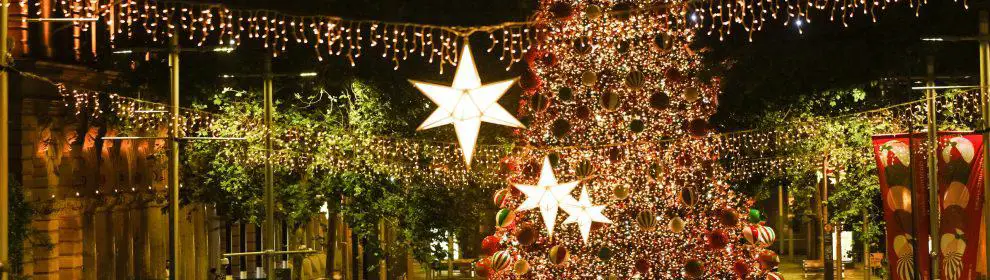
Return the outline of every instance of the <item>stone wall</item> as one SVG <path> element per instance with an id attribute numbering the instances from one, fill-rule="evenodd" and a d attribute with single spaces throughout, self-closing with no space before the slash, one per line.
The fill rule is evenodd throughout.
<path id="1" fill-rule="evenodd" d="M 13 104 L 12 131 L 12 169 L 24 186 L 26 198 L 38 210 L 30 226 L 39 238 L 25 243 L 25 274 L 35 279 L 165 279 L 168 250 L 168 216 L 166 210 L 166 139 L 132 140 L 102 140 L 103 136 L 121 136 L 125 134 L 118 126 L 109 124 L 103 120 L 80 116 L 50 94 L 37 94 L 54 89 L 23 84 L 14 88 L 20 97 Z M 226 242 L 232 242 L 232 252 L 258 251 L 260 227 L 245 224 L 243 237 L 237 229 L 227 234 L 224 225 L 228 222 L 207 205 L 194 204 L 182 206 L 180 221 L 180 266 L 187 279 L 209 279 L 211 269 L 222 272 L 220 265 L 221 254 L 226 251 Z M 324 235 L 318 218 L 297 233 L 303 239 L 293 245 L 314 248 L 319 237 Z M 257 277 L 257 257 L 247 257 L 242 266 L 237 257 L 232 262 L 234 276 L 243 269 L 248 277 Z M 298 276 L 323 275 L 322 267 L 315 264 L 325 262 L 325 257 L 311 256 L 306 259 L 305 272 Z M 129 132 L 130 136 L 166 136 L 166 130 Z M 240 229 L 240 223 L 231 228 Z"/>

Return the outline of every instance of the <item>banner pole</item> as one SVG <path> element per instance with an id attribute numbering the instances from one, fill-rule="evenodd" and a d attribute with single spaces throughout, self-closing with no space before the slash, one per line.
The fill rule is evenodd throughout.
<path id="1" fill-rule="evenodd" d="M 929 240 L 931 240 L 931 270 L 930 275 L 931 279 L 937 279 L 939 272 L 940 242 L 932 239 L 938 236 L 939 222 L 938 189 L 937 166 L 937 159 L 938 155 L 937 148 L 937 123 L 935 111 L 935 97 L 936 93 L 933 87 L 935 86 L 934 73 L 935 69 L 933 56 L 927 56 L 927 90 L 925 90 L 926 97 L 928 125 L 927 138 L 928 145 L 927 149 L 928 153 L 928 185 L 929 207 L 929 215 L 930 231 Z"/>
<path id="2" fill-rule="evenodd" d="M 982 174 L 984 179 L 983 186 L 983 191 L 984 199 L 983 204 L 984 232 L 990 235 L 990 199 L 985 198 L 990 192 L 990 134 L 987 130 L 990 126 L 990 98 L 988 98 L 988 82 L 990 82 L 990 50 L 990 41 L 984 40 L 979 41 L 980 61 L 980 94 L 982 119 L 980 127 L 984 131 L 982 134 L 982 145 L 983 163 Z M 990 35 L 990 13 L 985 10 L 979 12 L 979 33 L 981 37 Z M 983 250 L 986 252 L 984 257 L 985 261 L 990 262 L 990 250 Z"/>

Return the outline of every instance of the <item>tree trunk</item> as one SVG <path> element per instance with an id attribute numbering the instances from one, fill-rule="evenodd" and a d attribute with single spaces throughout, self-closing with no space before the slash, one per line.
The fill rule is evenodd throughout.
<path id="1" fill-rule="evenodd" d="M 332 210 L 328 219 L 328 226 L 325 250 L 326 252 L 326 270 L 325 277 L 328 279 L 333 279 L 335 268 L 336 237 L 338 220 L 338 215 L 334 212 Z"/>

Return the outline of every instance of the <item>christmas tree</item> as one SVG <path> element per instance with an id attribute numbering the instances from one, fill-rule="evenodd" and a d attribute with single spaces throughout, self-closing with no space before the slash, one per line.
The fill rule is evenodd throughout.
<path id="1" fill-rule="evenodd" d="M 692 18 L 677 1 L 543 0 L 534 18 L 539 24 L 541 44 L 529 50 L 524 58 L 529 71 L 518 82 L 525 91 L 518 116 L 528 128 L 518 130 L 521 148 L 504 162 L 510 171 L 510 186 L 495 193 L 495 202 L 501 209 L 496 217 L 497 231 L 483 241 L 483 251 L 492 256 L 479 263 L 479 272 L 499 279 L 628 279 L 636 277 L 648 279 L 722 279 L 763 277 L 776 266 L 776 254 L 764 248 L 773 241 L 772 231 L 739 215 L 749 211 L 746 200 L 730 190 L 726 173 L 718 163 L 718 137 L 710 137 L 707 120 L 717 109 L 718 79 L 701 77 L 700 55 L 689 47 L 696 30 Z"/>

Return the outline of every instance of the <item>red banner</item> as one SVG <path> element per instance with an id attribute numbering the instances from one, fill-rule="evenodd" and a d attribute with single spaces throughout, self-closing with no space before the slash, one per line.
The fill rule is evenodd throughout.
<path id="1" fill-rule="evenodd" d="M 929 235 L 928 194 L 926 186 L 926 176 L 927 170 L 924 153 L 920 146 L 924 140 L 924 134 L 916 134 L 911 138 L 906 134 L 873 136 L 874 153 L 878 166 L 880 187 L 886 224 L 886 244 L 890 275 L 892 280 L 921 280 L 930 279 Z"/>
<path id="2" fill-rule="evenodd" d="M 978 258 L 980 249 L 983 201 L 982 148 L 982 135 L 970 133 L 940 133 L 939 138 L 938 180 L 940 220 L 938 232 L 934 240 L 939 243 L 940 259 L 940 279 L 950 280 L 969 279 L 976 279 Z"/>

